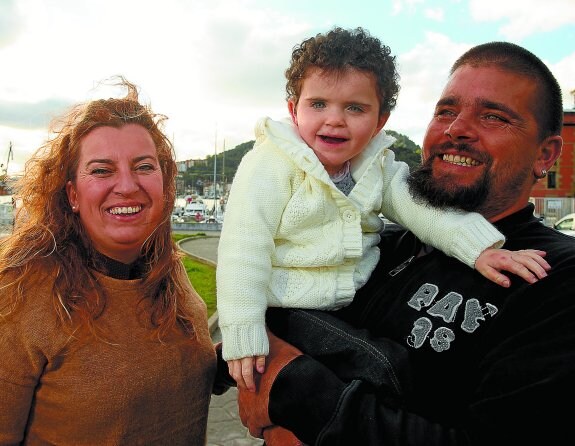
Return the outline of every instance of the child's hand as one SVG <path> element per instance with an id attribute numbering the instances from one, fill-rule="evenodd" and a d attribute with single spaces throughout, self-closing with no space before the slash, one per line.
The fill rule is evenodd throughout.
<path id="1" fill-rule="evenodd" d="M 255 357 L 249 357 L 227 361 L 229 372 L 233 379 L 236 381 L 238 388 L 255 392 L 256 389 L 254 377 L 254 365 L 258 373 L 263 373 L 265 370 L 265 356 L 257 356 Z"/>
<path id="2" fill-rule="evenodd" d="M 547 272 L 551 267 L 543 257 L 547 254 L 545 251 L 526 249 L 528 250 L 511 251 L 503 249 L 496 249 L 490 248 L 483 251 L 475 262 L 475 269 L 488 279 L 506 288 L 510 286 L 510 279 L 498 271 L 503 270 L 511 272 L 521 277 L 530 283 L 534 283 L 547 276 Z"/>

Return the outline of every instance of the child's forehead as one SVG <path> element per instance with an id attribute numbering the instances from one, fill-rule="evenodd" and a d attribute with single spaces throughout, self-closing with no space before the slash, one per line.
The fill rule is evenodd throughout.
<path id="1" fill-rule="evenodd" d="M 339 67 L 335 68 L 327 68 L 316 66 L 311 66 L 304 72 L 303 81 L 311 79 L 327 83 L 338 83 L 342 81 L 365 79 L 370 81 L 375 79 L 375 74 L 369 71 L 359 69 L 352 66 Z"/>

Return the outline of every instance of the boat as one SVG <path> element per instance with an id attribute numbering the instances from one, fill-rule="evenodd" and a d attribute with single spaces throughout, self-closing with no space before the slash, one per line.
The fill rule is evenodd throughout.
<path id="1" fill-rule="evenodd" d="M 183 217 L 192 217 L 198 222 L 203 221 L 206 216 L 207 209 L 206 205 L 200 197 L 194 197 L 190 196 L 186 198 L 186 203 L 184 207 Z"/>

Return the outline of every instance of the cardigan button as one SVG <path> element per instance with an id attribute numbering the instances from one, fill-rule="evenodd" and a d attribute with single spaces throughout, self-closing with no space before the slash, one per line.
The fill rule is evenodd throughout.
<path id="1" fill-rule="evenodd" d="M 345 221 L 351 222 L 355 220 L 356 215 L 354 211 L 348 209 L 343 212 L 343 217 Z"/>

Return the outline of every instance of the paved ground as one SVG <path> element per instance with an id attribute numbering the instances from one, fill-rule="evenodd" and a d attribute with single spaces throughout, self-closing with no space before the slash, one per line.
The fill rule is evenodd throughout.
<path id="1" fill-rule="evenodd" d="M 236 389 L 232 388 L 224 394 L 219 396 L 212 395 L 208 418 L 207 446 L 255 446 L 263 445 L 263 441 L 252 437 L 240 421 L 237 409 L 236 398 L 237 394 Z M 191 239 L 180 243 L 180 247 L 186 252 L 194 257 L 207 263 L 214 264 L 217 260 L 217 247 L 219 240 L 219 232 L 209 232 L 206 238 Z M 222 339 L 217 324 L 217 314 L 209 320 L 214 342 L 218 342 Z"/>

